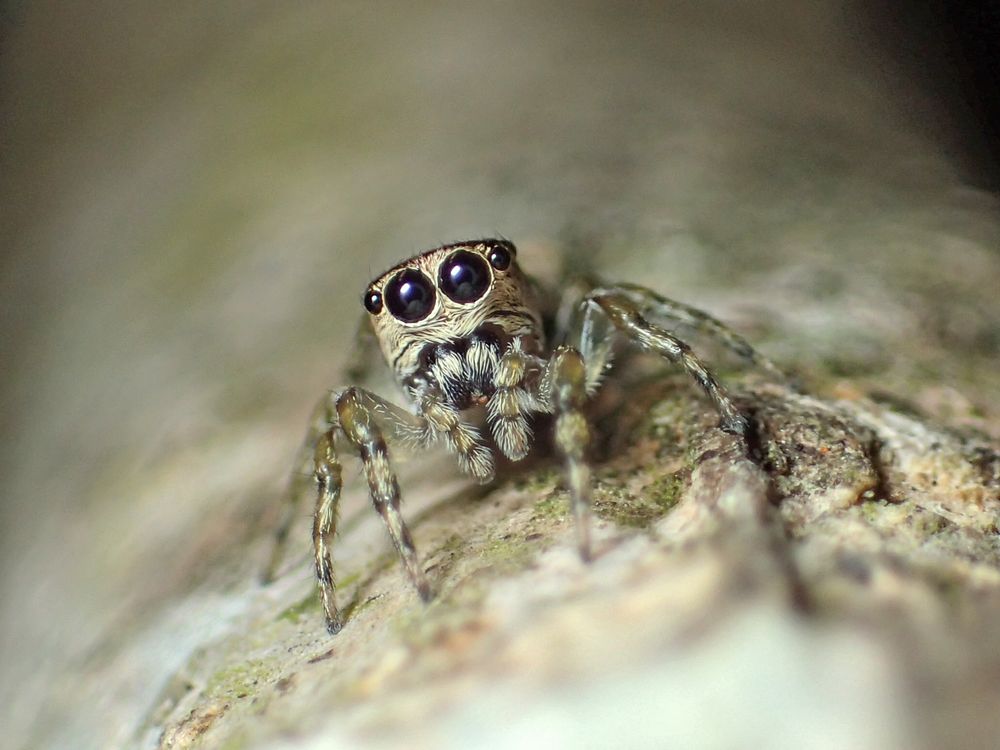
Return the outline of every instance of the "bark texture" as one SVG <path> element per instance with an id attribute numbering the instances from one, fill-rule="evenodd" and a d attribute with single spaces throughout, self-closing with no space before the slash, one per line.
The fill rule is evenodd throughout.
<path id="1" fill-rule="evenodd" d="M 575 747 L 974 748 L 995 746 L 1000 700 L 1000 218 L 996 196 L 975 187 L 975 165 L 960 159 L 961 131 L 879 42 L 878 17 L 826 3 L 666 3 L 623 8 L 602 3 L 268 4 L 217 2 L 205 7 L 27 4 L 6 18 L 3 284 L 2 613 L 1 737 L 9 748 Z M 608 278 L 640 282 L 722 318 L 794 376 L 794 388 L 741 368 L 703 341 L 691 341 L 720 372 L 755 426 L 749 457 L 682 374 L 641 366 L 608 384 L 595 463 L 596 560 L 580 564 L 559 470 L 543 454 L 484 489 L 469 486 L 442 455 L 401 464 L 404 510 L 438 597 L 423 607 L 407 582 L 351 463 L 335 556 L 348 623 L 335 639 L 325 633 L 309 566 L 308 499 L 280 580 L 257 585 L 284 484 L 311 406 L 324 389 L 340 385 L 366 281 L 402 256 L 447 241 L 501 233 L 515 241 L 527 269 L 552 276 L 561 255 Z"/>

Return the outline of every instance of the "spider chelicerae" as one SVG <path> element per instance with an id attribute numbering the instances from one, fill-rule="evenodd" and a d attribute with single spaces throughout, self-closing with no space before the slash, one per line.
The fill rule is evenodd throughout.
<path id="1" fill-rule="evenodd" d="M 328 630 L 336 634 L 343 624 L 337 607 L 330 547 L 335 530 L 342 484 L 341 451 L 359 454 L 374 506 L 383 519 L 409 577 L 425 602 L 433 596 L 400 508 L 400 490 L 389 459 L 388 446 L 425 448 L 441 442 L 456 456 L 461 470 L 482 484 L 494 478 L 494 449 L 513 461 L 523 460 L 532 445 L 532 415 L 552 414 L 553 442 L 563 461 L 580 554 L 585 561 L 590 557 L 591 476 L 586 454 L 593 433 L 583 410 L 610 368 L 615 340 L 624 340 L 681 366 L 697 383 L 720 413 L 720 429 L 743 437 L 749 425 L 717 379 L 683 341 L 662 326 L 681 324 L 713 337 L 737 354 L 772 371 L 776 369 L 742 338 L 708 315 L 637 285 L 570 283 L 560 292 L 544 289 L 518 267 L 515 246 L 507 240 L 487 239 L 444 245 L 399 263 L 371 282 L 363 297 L 371 331 L 412 408 L 406 409 L 358 386 L 332 391 L 318 405 L 304 449 L 317 487 L 312 533 L 315 569 Z M 295 515 L 291 502 L 280 525 L 266 580 L 273 577 Z M 293 504 L 300 492 L 289 492 Z"/>

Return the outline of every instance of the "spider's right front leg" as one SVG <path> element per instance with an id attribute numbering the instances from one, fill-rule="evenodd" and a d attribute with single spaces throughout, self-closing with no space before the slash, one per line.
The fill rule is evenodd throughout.
<path id="1" fill-rule="evenodd" d="M 315 568 L 328 629 L 332 633 L 338 632 L 342 624 L 335 600 L 335 586 L 329 545 L 336 528 L 337 508 L 342 486 L 341 467 L 336 449 L 337 434 L 343 435 L 360 455 L 374 508 L 382 517 L 410 578 L 423 600 L 431 599 L 431 589 L 420 566 L 412 538 L 400 511 L 400 494 L 397 480 L 390 466 L 387 447 L 380 421 L 391 429 L 393 436 L 403 440 L 412 439 L 412 434 L 421 429 L 419 420 L 374 394 L 356 387 L 351 387 L 330 397 L 328 415 L 330 428 L 317 439 L 315 454 L 315 475 L 318 490 L 313 525 L 313 536 Z"/>

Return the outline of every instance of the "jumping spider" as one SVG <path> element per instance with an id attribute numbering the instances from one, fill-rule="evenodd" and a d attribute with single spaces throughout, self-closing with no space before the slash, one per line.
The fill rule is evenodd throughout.
<path id="1" fill-rule="evenodd" d="M 487 430 L 495 448 L 513 462 L 526 457 L 532 442 L 530 418 L 536 412 L 554 416 L 554 444 L 563 461 L 581 558 L 590 559 L 591 472 L 585 456 L 592 432 L 582 408 L 598 389 L 611 361 L 614 340 L 621 338 L 683 367 L 715 405 L 723 431 L 743 436 L 748 423 L 717 380 L 684 342 L 653 321 L 683 324 L 712 336 L 740 355 L 773 371 L 773 366 L 754 351 L 747 342 L 708 315 L 636 285 L 569 286 L 561 296 L 545 292 L 519 269 L 513 243 L 491 239 L 448 244 L 405 260 L 372 281 L 362 298 L 375 337 L 400 386 L 413 405 L 406 410 L 356 385 L 332 392 L 318 406 L 305 447 L 318 490 L 313 521 L 314 563 L 328 630 L 335 634 L 343 626 L 336 604 L 330 548 L 342 485 L 338 446 L 360 455 L 373 504 L 382 517 L 410 579 L 425 602 L 433 596 L 400 509 L 400 490 L 388 457 L 388 444 L 424 448 L 441 441 L 457 457 L 461 470 L 482 484 L 494 478 L 494 456 L 480 428 Z M 295 513 L 286 511 L 266 578 L 272 577 Z M 479 406 L 479 426 L 469 418 Z"/>

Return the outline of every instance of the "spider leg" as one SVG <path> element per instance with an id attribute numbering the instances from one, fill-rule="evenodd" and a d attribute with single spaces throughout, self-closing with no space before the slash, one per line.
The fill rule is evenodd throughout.
<path id="1" fill-rule="evenodd" d="M 311 415 L 307 434 L 297 453 L 293 472 L 289 480 L 280 517 L 274 531 L 274 535 L 269 560 L 260 577 L 262 583 L 266 585 L 275 580 L 281 563 L 284 558 L 290 531 L 297 519 L 301 500 L 315 480 L 315 459 L 318 442 L 336 421 L 335 414 L 335 394 L 330 393 L 318 402 Z"/>
<path id="2" fill-rule="evenodd" d="M 593 395 L 597 390 L 605 374 L 611 366 L 613 354 L 614 329 L 607 316 L 600 313 L 600 309 L 584 301 L 579 307 L 574 322 L 573 334 L 579 342 L 579 349 L 584 359 L 586 371 L 585 377 L 587 395 Z"/>
<path id="3" fill-rule="evenodd" d="M 338 507 L 342 486 L 342 473 L 335 446 L 335 426 L 319 437 L 316 442 L 314 456 L 315 470 L 314 474 L 317 484 L 317 494 L 313 519 L 312 535 L 314 548 L 314 564 L 328 631 L 333 635 L 340 631 L 342 623 L 335 601 L 335 585 L 330 548 L 330 543 L 335 533 L 338 516 Z"/>
<path id="4" fill-rule="evenodd" d="M 460 412 L 454 407 L 433 387 L 426 387 L 415 395 L 420 415 L 425 422 L 423 443 L 430 443 L 441 437 L 450 451 L 456 454 L 461 470 L 483 485 L 493 480 L 495 472 L 493 456 L 490 450 L 483 444 L 481 435 L 476 428 L 462 420 Z"/>
<path id="5" fill-rule="evenodd" d="M 315 406 L 309 421 L 309 428 L 294 463 L 295 468 L 289 480 L 283 509 L 275 529 L 270 558 L 260 577 L 263 584 L 271 583 L 277 576 L 279 567 L 285 556 L 290 530 L 299 518 L 299 505 L 316 480 L 315 471 L 318 444 L 322 436 L 339 425 L 336 404 L 341 392 L 335 391 L 326 394 Z M 425 430 L 423 421 L 401 408 L 367 391 L 359 391 L 360 396 L 385 428 L 391 444 L 410 446 L 422 441 Z M 331 440 L 336 440 L 338 429 L 333 429 Z M 330 450 L 335 452 L 335 444 L 331 443 Z"/>
<path id="6" fill-rule="evenodd" d="M 420 568 L 413 542 L 399 509 L 400 495 L 397 481 L 389 463 L 386 437 L 394 444 L 411 445 L 422 441 L 427 432 L 426 421 L 365 390 L 352 387 L 328 394 L 315 408 L 298 466 L 310 461 L 317 490 L 313 522 L 314 562 L 328 629 L 332 633 L 338 632 L 342 624 L 335 602 L 335 586 L 330 548 L 337 521 L 337 509 L 342 487 L 342 470 L 336 443 L 344 439 L 360 454 L 374 507 L 382 517 L 406 570 L 422 598 L 426 601 L 431 597 L 430 588 Z M 270 563 L 264 574 L 265 582 L 272 580 L 283 557 L 289 531 L 297 517 L 297 507 L 308 475 L 302 470 L 293 474 L 285 511 L 276 532 Z"/>
<path id="7" fill-rule="evenodd" d="M 582 410 L 587 398 L 587 368 L 584 358 L 578 350 L 570 347 L 559 347 L 550 359 L 545 375 L 545 384 L 555 415 L 554 437 L 557 448 L 564 459 L 567 482 L 570 496 L 570 507 L 575 519 L 579 552 L 584 561 L 589 560 L 591 555 L 590 530 L 591 500 L 591 472 L 585 454 L 590 442 L 590 427 Z"/>
<path id="8" fill-rule="evenodd" d="M 433 594 L 420 566 L 411 535 L 400 511 L 400 493 L 397 479 L 390 465 L 385 437 L 376 417 L 377 412 L 386 408 L 395 409 L 391 404 L 363 389 L 349 387 L 337 398 L 336 409 L 340 428 L 347 439 L 359 452 L 374 508 L 382 517 L 395 547 L 413 584 L 424 601 L 429 601 Z M 317 503 L 317 514 L 314 524 L 314 539 L 316 543 L 317 572 L 325 604 L 328 592 L 332 599 L 332 585 L 322 579 L 323 569 L 320 564 L 322 554 L 321 543 L 327 529 L 322 524 L 328 519 L 320 514 L 324 504 L 324 481 L 327 471 L 336 466 L 335 458 L 331 463 L 317 451 L 316 477 L 320 483 L 320 497 Z M 329 564 L 328 549 L 322 564 Z M 328 626 L 330 621 L 331 610 L 327 608 Z"/>
<path id="9" fill-rule="evenodd" d="M 487 404 L 487 416 L 496 444 L 504 455 L 515 461 L 522 459 L 530 451 L 531 431 L 527 415 L 532 411 L 545 410 L 544 406 L 532 394 L 526 384 L 536 360 L 523 351 L 519 341 L 515 340 L 514 344 L 499 358 L 494 377 L 494 392 Z"/>
<path id="10" fill-rule="evenodd" d="M 783 381 L 787 378 L 776 365 L 757 351 L 741 336 L 713 317 L 698 309 L 665 297 L 645 287 L 628 283 L 619 283 L 609 288 L 596 290 L 597 294 L 619 294 L 627 298 L 645 316 L 656 316 L 666 320 L 688 326 L 696 331 L 716 340 L 740 357 Z"/>
<path id="11" fill-rule="evenodd" d="M 691 350 L 689 346 L 668 331 L 646 320 L 639 308 L 627 294 L 605 289 L 597 289 L 588 298 L 588 302 L 598 306 L 616 328 L 641 348 L 659 354 L 672 362 L 680 364 L 699 385 L 710 399 L 721 416 L 721 426 L 725 431 L 739 435 L 745 435 L 748 428 L 746 417 L 741 414 L 717 379 Z"/>

